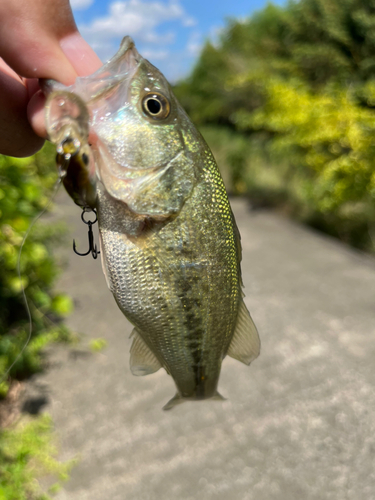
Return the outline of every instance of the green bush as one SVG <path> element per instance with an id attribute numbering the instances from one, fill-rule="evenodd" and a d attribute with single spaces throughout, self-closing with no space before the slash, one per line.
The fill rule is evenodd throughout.
<path id="1" fill-rule="evenodd" d="M 47 205 L 57 178 L 53 148 L 48 145 L 33 157 L 21 159 L 0 156 L 0 378 L 4 375 L 17 357 L 26 341 L 29 333 L 29 322 L 22 293 L 23 286 L 27 297 L 33 324 L 31 341 L 10 371 L 10 377 L 22 378 L 40 369 L 41 360 L 40 351 L 47 343 L 69 336 L 68 331 L 61 323 L 59 319 L 69 313 L 72 308 L 71 300 L 65 295 L 57 293 L 51 290 L 59 269 L 51 250 L 61 241 L 64 230 L 62 224 L 38 222 L 31 230 L 23 246 L 20 264 L 20 278 L 17 269 L 18 257 L 23 238 L 32 221 Z M 0 389 L 2 397 L 6 394 L 8 385 L 5 381 Z"/>
<path id="2" fill-rule="evenodd" d="M 247 20 L 231 20 L 215 45 L 207 42 L 190 77 L 176 86 L 176 93 L 192 117 L 202 129 L 222 166 L 229 191 L 235 194 L 249 194 L 254 204 L 278 206 L 293 216 L 365 250 L 375 251 L 375 163 L 374 159 L 375 105 L 375 2 L 366 0 L 302 0 L 290 2 L 281 8 L 271 4 Z M 223 136 L 219 142 L 214 136 Z"/>
<path id="3" fill-rule="evenodd" d="M 0 500 L 48 500 L 50 497 L 42 492 L 36 478 L 47 475 L 54 481 L 49 490 L 52 494 L 60 488 L 61 483 L 67 479 L 70 469 L 74 464 L 74 460 L 64 463 L 59 462 L 54 458 L 56 454 L 56 448 L 53 442 L 51 418 L 46 414 L 27 422 L 20 422 L 16 427 L 2 432 L 0 444 Z"/>
<path id="4" fill-rule="evenodd" d="M 240 130 L 255 129 L 266 130 L 274 135 L 271 147 L 297 168 L 309 169 L 314 182 L 308 195 L 319 211 L 330 212 L 339 209 L 346 203 L 360 202 L 368 198 L 375 200 L 375 144 L 373 139 L 375 132 L 375 113 L 370 109 L 359 106 L 353 94 L 348 90 L 340 88 L 317 94 L 312 93 L 308 88 L 299 82 L 270 79 L 265 86 L 265 105 L 251 113 L 241 110 L 237 114 L 237 123 Z"/>
<path id="5" fill-rule="evenodd" d="M 267 138 L 262 133 L 249 135 L 234 131 L 229 128 L 205 125 L 199 128 L 208 143 L 217 161 L 228 192 L 232 195 L 246 195 L 254 208 L 267 207 L 280 207 L 285 213 L 301 217 L 305 201 L 301 194 L 309 180 L 303 171 L 296 172 L 290 164 L 290 162 L 277 152 L 273 151 Z"/>
<path id="6" fill-rule="evenodd" d="M 70 297 L 52 290 L 60 266 L 53 255 L 53 249 L 61 240 L 64 234 L 64 227 L 60 224 L 39 221 L 31 230 L 23 246 L 20 262 L 20 277 L 17 269 L 20 249 L 24 237 L 32 222 L 48 204 L 57 178 L 53 147 L 46 145 L 41 152 L 30 158 L 19 159 L 0 156 L 0 378 L 2 379 L 17 358 L 7 377 L 0 387 L 0 397 L 5 397 L 13 378 L 23 378 L 41 369 L 41 351 L 49 342 L 71 339 L 71 334 L 60 320 L 73 309 Z M 0 431 L 0 500 L 48 500 L 48 496 L 42 493 L 36 479 L 43 475 L 57 476 L 58 480 L 49 491 L 54 492 L 66 477 L 72 463 L 62 464 L 54 459 L 55 449 L 52 444 L 51 420 L 47 415 L 42 415 L 28 423 L 21 421 L 16 427 Z M 21 356 L 17 359 L 29 335 L 29 320 L 22 292 L 24 288 L 32 319 L 32 333 L 31 340 Z"/>

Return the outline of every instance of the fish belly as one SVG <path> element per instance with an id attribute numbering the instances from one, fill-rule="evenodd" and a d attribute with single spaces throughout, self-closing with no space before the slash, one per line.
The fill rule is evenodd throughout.
<path id="1" fill-rule="evenodd" d="M 238 257 L 229 202 L 223 203 L 220 209 L 212 205 L 212 197 L 207 195 L 207 187 L 204 183 L 195 189 L 192 197 L 188 199 L 177 217 L 147 231 L 140 231 L 130 213 L 124 214 L 123 203 L 113 200 L 104 191 L 100 192 L 98 209 L 102 246 L 108 283 L 118 305 L 164 368 L 173 377 L 180 395 L 184 398 L 203 399 L 215 396 L 222 360 L 226 354 L 234 331 L 240 298 L 240 282 Z"/>

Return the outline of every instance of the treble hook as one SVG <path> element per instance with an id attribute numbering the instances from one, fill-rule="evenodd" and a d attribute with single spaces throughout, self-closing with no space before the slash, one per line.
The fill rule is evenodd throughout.
<path id="1" fill-rule="evenodd" d="M 92 225 L 96 223 L 97 221 L 97 215 L 95 210 L 94 209 L 90 209 L 84 208 L 82 212 L 81 217 L 82 221 L 87 225 L 88 225 L 88 232 L 89 248 L 87 252 L 85 253 L 79 253 L 76 248 L 76 244 L 74 239 L 73 242 L 73 249 L 76 254 L 80 256 L 85 256 L 89 254 L 91 252 L 93 258 L 96 259 L 100 251 L 97 250 L 97 246 L 95 245 L 94 244 L 94 237 L 92 229 Z M 84 217 L 84 213 L 91 211 L 94 212 L 95 216 L 95 220 L 93 221 L 86 221 Z"/>

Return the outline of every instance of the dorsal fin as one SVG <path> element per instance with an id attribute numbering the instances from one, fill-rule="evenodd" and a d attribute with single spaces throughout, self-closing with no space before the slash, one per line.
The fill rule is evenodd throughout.
<path id="1" fill-rule="evenodd" d="M 150 374 L 155 372 L 163 366 L 161 364 L 154 354 L 146 344 L 135 327 L 132 332 L 131 336 L 134 336 L 133 342 L 130 351 L 130 368 L 133 375 L 138 376 L 142 376 Z"/>
<path id="2" fill-rule="evenodd" d="M 235 331 L 230 345 L 227 354 L 231 357 L 240 361 L 247 365 L 249 365 L 252 361 L 258 357 L 260 350 L 260 341 L 258 333 L 254 323 L 249 313 L 243 300 L 241 300 L 238 313 Z"/>

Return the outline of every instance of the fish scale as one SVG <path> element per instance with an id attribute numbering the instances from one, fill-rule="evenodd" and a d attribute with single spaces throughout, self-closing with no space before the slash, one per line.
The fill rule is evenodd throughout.
<path id="1" fill-rule="evenodd" d="M 106 228 L 112 226 L 111 217 L 120 217 L 113 211 L 108 211 L 110 217 L 106 218 L 108 204 L 111 200 L 99 198 L 98 210 L 103 247 L 123 257 L 120 266 L 116 258 L 107 258 L 108 262 L 113 261 L 115 265 L 107 264 L 112 290 L 120 308 L 142 334 L 143 338 L 154 352 L 159 352 L 161 362 L 177 382 L 181 395 L 211 396 L 215 394 L 222 360 L 227 350 L 235 325 L 233 312 L 237 310 L 240 294 L 238 258 L 232 231 L 228 231 L 232 225 L 231 211 L 220 176 L 215 172 L 216 164 L 209 157 L 200 182 L 176 219 L 166 224 L 162 229 L 147 236 L 139 246 Z M 199 375 L 203 369 L 205 380 L 199 382 Z M 164 258 L 168 250 L 172 257 Z M 206 214 L 205 220 L 201 217 L 202 212 Z M 215 261 L 211 256 L 215 250 Z M 167 308 L 160 310 L 163 304 Z"/>
<path id="2" fill-rule="evenodd" d="M 259 336 L 244 303 L 240 268 L 241 250 L 239 235 L 221 176 L 209 148 L 178 102 L 163 75 L 137 52 L 131 39 L 125 36 L 118 53 L 102 68 L 89 77 L 78 78 L 74 86 L 66 87 L 51 82 L 48 87 L 51 92 L 47 102 L 46 122 L 50 137 L 57 145 L 58 151 L 67 152 L 66 144 L 69 140 L 69 162 L 60 152 L 65 187 L 77 204 L 97 209 L 103 269 L 110 289 L 120 309 L 134 326 L 130 356 L 131 371 L 136 375 L 148 375 L 162 367 L 173 377 L 178 393 L 164 408 L 168 409 L 188 399 L 220 398 L 217 388 L 223 358 L 227 355 L 248 364 L 259 355 Z M 150 99 L 153 103 L 152 110 L 147 108 Z"/>

